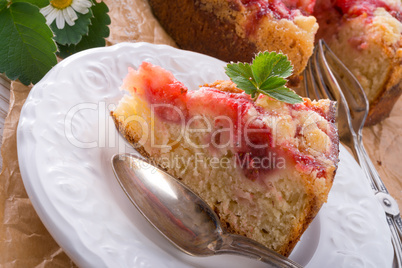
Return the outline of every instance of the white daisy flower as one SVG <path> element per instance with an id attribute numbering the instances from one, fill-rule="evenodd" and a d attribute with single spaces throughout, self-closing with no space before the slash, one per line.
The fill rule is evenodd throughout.
<path id="1" fill-rule="evenodd" d="M 78 17 L 76 13 L 77 12 L 84 14 L 88 13 L 89 9 L 92 5 L 92 2 L 89 0 L 51 0 L 49 5 L 41 9 L 40 12 L 46 17 L 46 22 L 49 26 L 56 19 L 56 25 L 58 29 L 63 29 L 66 23 L 71 26 L 73 26 Z"/>

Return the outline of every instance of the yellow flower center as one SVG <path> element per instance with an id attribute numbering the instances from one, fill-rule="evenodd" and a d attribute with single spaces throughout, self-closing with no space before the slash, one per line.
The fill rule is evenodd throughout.
<path id="1" fill-rule="evenodd" d="M 51 0 L 50 3 L 52 6 L 58 9 L 64 9 L 71 5 L 73 0 Z"/>

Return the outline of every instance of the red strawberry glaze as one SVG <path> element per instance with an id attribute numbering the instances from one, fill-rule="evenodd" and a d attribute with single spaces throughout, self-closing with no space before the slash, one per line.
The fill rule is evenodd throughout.
<path id="1" fill-rule="evenodd" d="M 282 1 L 278 0 L 267 1 L 255 0 L 242 0 L 242 4 L 247 8 L 254 9 L 256 10 L 255 15 L 256 15 L 256 19 L 260 19 L 265 15 L 269 13 L 270 13 L 277 19 L 291 19 L 292 16 L 291 11 Z"/>
<path id="2" fill-rule="evenodd" d="M 298 110 L 313 111 L 317 113 L 323 117 L 328 121 L 332 123 L 335 123 L 335 116 L 336 108 L 334 107 L 330 107 L 329 111 L 324 111 L 323 108 L 317 106 L 312 103 L 310 99 L 305 98 L 303 103 L 295 104 L 288 104 L 288 108 L 292 110 Z"/>
<path id="3" fill-rule="evenodd" d="M 187 102 L 187 107 L 191 110 L 193 114 L 198 114 L 208 110 L 208 115 L 213 116 L 227 116 L 233 119 L 233 122 L 237 122 L 239 117 L 241 117 L 253 104 L 250 96 L 244 93 L 240 94 L 234 93 L 224 92 L 214 88 L 202 87 L 199 90 L 190 92 L 188 93 Z"/>
<path id="4" fill-rule="evenodd" d="M 129 68 L 129 74 L 124 80 L 122 88 L 123 88 L 135 94 L 144 96 L 147 102 L 151 104 L 151 108 L 155 113 L 158 116 L 162 119 L 173 122 L 178 122 L 187 116 L 186 99 L 187 87 L 175 78 L 172 73 L 158 66 L 152 65 L 151 63 L 143 62 L 137 70 Z"/>
<path id="5" fill-rule="evenodd" d="M 376 9 L 381 7 L 387 11 L 393 16 L 401 22 L 402 17 L 401 10 L 396 8 L 381 0 L 337 0 L 335 3 L 335 7 L 339 7 L 343 14 L 345 14 L 350 17 L 356 17 L 361 15 L 366 14 L 371 17 Z"/>
<path id="6" fill-rule="evenodd" d="M 209 88 L 203 87 L 197 91 L 188 93 L 187 107 L 189 111 L 190 115 L 202 114 L 206 115 L 214 120 L 214 129 L 224 128 L 228 129 L 232 127 L 233 136 L 232 147 L 235 151 L 237 165 L 243 169 L 244 173 L 249 179 L 256 180 L 262 172 L 267 173 L 275 168 L 267 162 L 273 159 L 265 159 L 277 151 L 273 147 L 271 130 L 263 121 L 261 116 L 262 108 L 254 105 L 249 95 L 242 93 L 233 93 L 223 92 L 214 88 Z"/>
<path id="7" fill-rule="evenodd" d="M 311 156 L 303 154 L 299 151 L 295 150 L 292 152 L 293 158 L 297 164 L 296 163 L 296 168 L 303 172 L 307 174 L 313 172 L 313 171 L 317 171 L 317 175 L 315 175 L 319 178 L 324 177 L 326 177 L 326 173 L 327 173 L 324 167 L 315 159 Z"/>
<path id="8" fill-rule="evenodd" d="M 156 115 L 162 120 L 179 124 L 187 123 L 193 116 L 201 114 L 213 119 L 213 130 L 228 126 L 230 120 L 234 133 L 234 142 L 231 147 L 234 152 L 237 163 L 242 169 L 246 177 L 252 180 L 256 180 L 263 174 L 274 171 L 277 167 L 274 162 L 276 158 L 287 155 L 296 162 L 297 166 L 301 171 L 309 173 L 313 170 L 317 170 L 320 176 L 325 176 L 324 169 L 317 160 L 300 152 L 297 148 L 290 146 L 278 148 L 273 143 L 272 132 L 270 128 L 263 120 L 265 112 L 261 107 L 255 105 L 250 96 L 244 93 L 232 93 L 221 91 L 215 88 L 203 87 L 196 91 L 189 91 L 181 82 L 177 81 L 171 73 L 157 66 L 144 62 L 137 71 L 132 71 L 125 82 L 124 86 L 136 85 L 130 90 L 133 94 L 142 95 L 152 105 L 165 105 L 154 110 Z M 304 104 L 291 105 L 291 109 L 304 109 L 317 110 L 317 112 L 324 113 L 306 100 Z M 229 119 L 224 121 L 223 116 Z M 182 116 L 178 117 L 179 112 Z"/>
<path id="9" fill-rule="evenodd" d="M 320 127 L 320 124 L 316 125 L 320 128 L 320 130 L 327 134 L 331 142 L 331 149 L 330 147 L 325 156 L 335 162 L 339 151 L 339 138 L 337 130 L 335 126 L 336 111 L 336 107 L 331 102 L 331 106 L 325 110 L 320 106 L 314 105 L 310 99 L 305 98 L 303 103 L 297 104 L 288 104 L 288 108 L 292 111 L 310 111 L 315 112 L 323 117 L 327 121 L 331 124 L 325 125 L 328 127 L 324 128 Z M 295 151 L 293 147 L 289 145 L 284 145 L 293 153 L 291 153 L 295 158 L 295 162 L 305 163 L 309 166 L 316 166 L 319 164 L 314 164 L 311 160 L 302 156 L 298 150 Z M 298 126 L 296 130 L 296 136 L 301 137 L 302 135 L 302 127 Z"/>
<path id="10" fill-rule="evenodd" d="M 298 0 L 258 0 L 241 0 L 242 5 L 247 9 L 250 10 L 249 21 L 246 27 L 246 34 L 249 35 L 253 34 L 257 29 L 262 18 L 268 14 L 271 14 L 273 18 L 280 20 L 281 19 L 293 20 L 296 15 L 301 14 L 307 15 L 313 12 L 315 0 L 313 0 L 306 5 L 306 1 Z"/>
<path id="11" fill-rule="evenodd" d="M 262 120 L 261 116 L 255 116 L 252 120 L 248 120 L 244 125 L 246 118 L 242 120 L 242 125 L 240 129 L 244 132 L 241 136 L 241 146 L 237 147 L 236 158 L 237 164 L 242 168 L 245 174 L 249 179 L 254 180 L 258 179 L 261 174 L 265 174 L 276 168 L 274 162 L 273 162 L 279 153 L 277 151 L 272 142 L 272 131 Z"/>

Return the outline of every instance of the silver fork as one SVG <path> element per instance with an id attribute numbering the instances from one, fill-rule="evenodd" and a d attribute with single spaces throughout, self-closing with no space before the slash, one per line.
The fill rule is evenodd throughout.
<path id="1" fill-rule="evenodd" d="M 400 268 L 402 267 L 402 222 L 397 202 L 392 198 L 377 172 L 364 147 L 362 139 L 362 131 L 368 111 L 369 105 L 364 91 L 354 76 L 335 55 L 329 48 L 323 40 L 319 40 L 304 72 L 304 86 L 305 94 L 312 99 L 328 98 L 337 101 L 338 105 L 338 128 L 340 139 L 343 143 L 351 149 L 356 160 L 357 160 L 365 174 L 376 196 L 384 209 L 386 217 L 392 236 L 391 238 L 395 253 L 394 264 Z"/>

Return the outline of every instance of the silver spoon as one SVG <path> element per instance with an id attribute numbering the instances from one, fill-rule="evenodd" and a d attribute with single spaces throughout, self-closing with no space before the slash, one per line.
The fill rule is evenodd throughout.
<path id="1" fill-rule="evenodd" d="M 245 256 L 267 263 L 274 267 L 303 267 L 298 264 L 250 239 L 243 236 L 230 234 L 222 229 L 219 218 L 207 204 L 187 187 L 170 175 L 146 161 L 136 156 L 128 154 L 121 154 L 112 156 L 112 167 L 118 181 L 131 201 L 148 221 L 172 243 L 185 253 L 194 256 L 208 256 L 226 253 Z"/>

